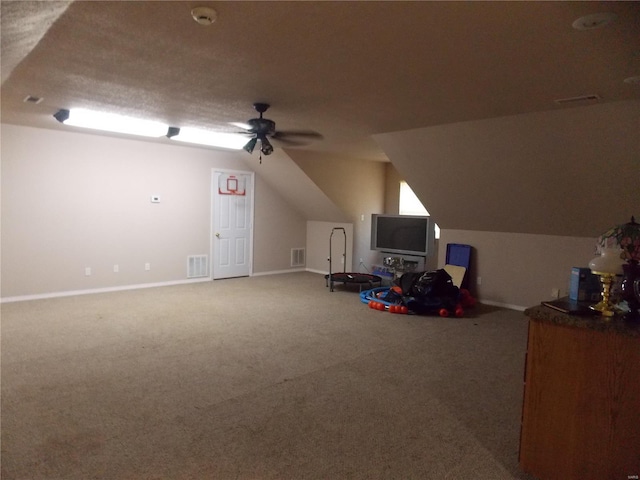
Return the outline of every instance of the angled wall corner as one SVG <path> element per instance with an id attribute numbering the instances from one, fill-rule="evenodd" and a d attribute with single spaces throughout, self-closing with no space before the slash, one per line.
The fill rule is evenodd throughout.
<path id="1" fill-rule="evenodd" d="M 366 160 L 332 154 L 299 150 L 288 151 L 294 161 L 313 182 L 345 215 L 343 222 L 350 222 L 353 226 L 352 240 L 353 250 L 348 252 L 348 257 L 353 260 L 352 269 L 363 272 L 366 268 L 379 261 L 378 254 L 370 249 L 371 213 L 384 213 L 386 167 L 389 163 L 375 160 Z"/>
<path id="2" fill-rule="evenodd" d="M 256 175 L 264 180 L 272 189 L 276 191 L 307 220 L 344 222 L 349 220 L 345 214 L 318 186 L 292 158 L 289 154 L 281 149 L 275 149 L 273 154 L 262 159 L 262 164 L 254 166 Z M 249 162 L 258 163 L 258 157 L 255 153 Z"/>

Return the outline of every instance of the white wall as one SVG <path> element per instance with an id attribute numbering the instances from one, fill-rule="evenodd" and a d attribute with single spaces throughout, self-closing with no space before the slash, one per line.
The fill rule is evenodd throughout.
<path id="1" fill-rule="evenodd" d="M 211 169 L 253 170 L 246 154 L 90 134 L 55 131 L 1 124 L 2 196 L 2 298 L 185 280 L 187 255 L 209 254 L 211 219 Z M 255 189 L 256 217 L 254 232 L 254 273 L 290 269 L 290 248 L 304 246 L 306 241 L 306 221 L 257 176 Z M 150 203 L 150 195 L 161 195 L 161 204 Z M 144 263 L 150 263 L 152 269 L 145 271 Z M 84 275 L 87 267 L 91 268 L 91 276 Z M 113 266 L 118 264 L 120 271 L 115 274 Z"/>

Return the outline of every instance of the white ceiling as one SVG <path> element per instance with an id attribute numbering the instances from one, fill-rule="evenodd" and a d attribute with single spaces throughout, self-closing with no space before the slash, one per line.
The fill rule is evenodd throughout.
<path id="1" fill-rule="evenodd" d="M 302 148 L 360 158 L 386 160 L 371 135 L 450 123 L 565 108 L 553 100 L 596 93 L 605 102 L 640 98 L 640 86 L 623 82 L 624 78 L 640 75 L 640 2 L 369 2 L 298 1 L 292 2 L 103 1 L 39 2 L 2 0 L 2 122 L 49 128 L 62 128 L 51 116 L 60 108 L 91 107 L 161 120 L 176 126 L 196 126 L 230 132 L 229 122 L 245 121 L 255 115 L 251 104 L 259 100 L 273 105 L 267 115 L 282 129 L 312 129 L 324 134 L 324 139 Z M 586 31 L 575 30 L 570 24 L 580 16 L 599 12 L 614 12 L 618 18 L 607 27 Z M 211 26 L 200 26 L 190 17 L 191 8 L 203 5 L 215 8 L 218 20 Z M 27 94 L 45 98 L 39 105 L 22 102 Z"/>

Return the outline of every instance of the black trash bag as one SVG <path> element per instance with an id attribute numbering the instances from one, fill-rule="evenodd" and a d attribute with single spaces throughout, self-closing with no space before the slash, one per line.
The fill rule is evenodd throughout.
<path id="1" fill-rule="evenodd" d="M 400 278 L 396 280 L 396 284 L 401 288 L 405 303 L 409 309 L 419 314 L 425 314 L 438 312 L 442 307 L 452 312 L 454 311 L 459 299 L 459 289 L 453 283 L 451 276 L 443 269 L 423 272 L 410 272 L 403 274 Z"/>

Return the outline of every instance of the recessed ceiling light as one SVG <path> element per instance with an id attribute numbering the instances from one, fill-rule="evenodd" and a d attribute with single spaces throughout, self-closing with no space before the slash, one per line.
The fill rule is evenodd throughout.
<path id="1" fill-rule="evenodd" d="M 217 15 L 216 11 L 214 9 L 207 7 L 196 7 L 191 10 L 191 14 L 194 20 L 201 25 L 208 26 L 215 22 Z"/>
<path id="2" fill-rule="evenodd" d="M 583 16 L 575 20 L 572 24 L 572 28 L 579 30 L 589 30 L 603 27 L 616 19 L 617 15 L 610 13 L 596 13 L 584 16 Z"/>

